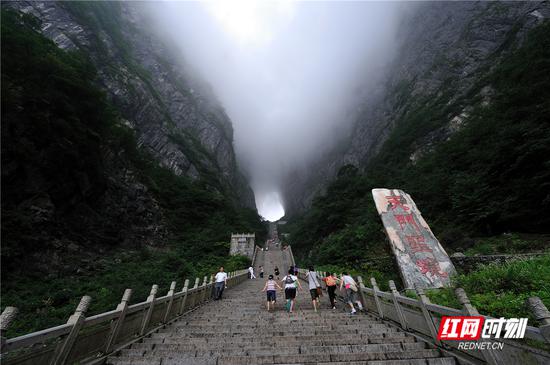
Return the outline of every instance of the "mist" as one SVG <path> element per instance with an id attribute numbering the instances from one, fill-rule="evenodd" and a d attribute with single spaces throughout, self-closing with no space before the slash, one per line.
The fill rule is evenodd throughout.
<path id="1" fill-rule="evenodd" d="M 233 123 L 235 149 L 240 169 L 246 174 L 254 191 L 259 214 L 270 220 L 276 220 L 284 214 L 280 192 L 288 172 L 305 168 L 308 163 L 344 139 L 350 132 L 358 103 L 370 92 L 394 55 L 396 46 L 396 30 L 403 5 L 399 3 L 357 2 L 300 2 L 221 1 L 217 2 L 151 2 L 146 6 L 158 30 L 175 44 L 184 61 L 192 66 L 211 86 Z"/>

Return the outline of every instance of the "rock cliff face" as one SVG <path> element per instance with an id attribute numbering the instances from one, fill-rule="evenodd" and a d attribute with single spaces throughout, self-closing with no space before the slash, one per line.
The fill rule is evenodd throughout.
<path id="1" fill-rule="evenodd" d="M 88 52 L 99 72 L 99 83 L 129 126 L 136 131 L 139 145 L 144 147 L 165 166 L 178 175 L 185 175 L 195 179 L 215 179 L 224 194 L 233 194 L 235 202 L 246 207 L 255 208 L 254 196 L 245 179 L 238 169 L 233 148 L 233 131 L 231 122 L 207 84 L 195 77 L 193 71 L 171 53 L 170 48 L 147 30 L 148 21 L 138 3 L 115 2 L 97 3 L 20 1 L 9 4 L 22 12 L 32 14 L 42 21 L 41 30 L 44 35 L 51 39 L 62 49 Z"/>
<path id="2" fill-rule="evenodd" d="M 125 137 L 99 134 L 99 127 L 89 125 L 86 116 L 72 120 L 63 108 L 80 111 L 81 104 L 55 105 L 48 100 L 65 100 L 64 90 L 55 89 L 57 75 L 43 74 L 44 84 L 52 90 L 35 90 L 57 94 L 39 105 L 29 105 L 40 97 L 23 93 L 22 78 L 13 78 L 17 66 L 2 69 L 2 80 L 12 80 L 2 87 L 2 198 L 3 273 L 15 273 L 24 267 L 32 273 L 73 273 L 94 271 L 107 251 L 120 248 L 132 250 L 165 245 L 173 229 L 164 209 L 154 193 L 155 184 L 125 153 L 133 148 L 112 145 L 124 141 Z M 147 159 L 170 169 L 174 174 L 187 177 L 224 204 L 255 209 L 254 195 L 243 175 L 238 170 L 233 149 L 233 132 L 231 122 L 207 85 L 199 79 L 152 34 L 146 32 L 147 25 L 138 4 L 115 2 L 49 2 L 20 1 L 3 2 L 1 6 L 36 17 L 40 22 L 38 30 L 63 50 L 84 54 L 97 71 L 93 82 L 104 91 L 118 121 L 130 128 L 134 135 L 125 139 L 134 142 L 152 157 Z M 82 88 L 86 94 L 91 80 L 82 80 L 81 85 L 76 85 L 70 90 Z M 74 95 L 75 99 L 84 100 L 83 95 Z M 4 87 L 14 95 L 4 93 Z M 188 207 L 182 206 L 182 215 Z"/>
<path id="3" fill-rule="evenodd" d="M 338 146 L 332 153 L 320 158 L 304 171 L 297 171 L 288 178 L 284 193 L 285 211 L 291 215 L 304 211 L 310 204 L 316 193 L 322 192 L 328 183 L 334 179 L 340 167 L 346 164 L 352 164 L 364 169 L 378 152 L 395 128 L 402 128 L 397 124 L 412 108 L 431 99 L 440 98 L 445 104 L 453 106 L 454 112 L 445 116 L 445 120 L 420 133 L 412 145 L 401 146 L 413 164 L 440 142 L 446 140 L 465 123 L 474 102 L 490 103 L 492 92 L 491 84 L 484 85 L 478 93 L 471 95 L 472 87 L 498 63 L 502 57 L 521 45 L 527 32 L 550 16 L 550 4 L 540 2 L 481 2 L 425 3 L 417 5 L 405 15 L 401 24 L 398 51 L 393 61 L 388 66 L 382 82 L 367 97 L 358 110 L 353 130 L 346 146 Z"/>

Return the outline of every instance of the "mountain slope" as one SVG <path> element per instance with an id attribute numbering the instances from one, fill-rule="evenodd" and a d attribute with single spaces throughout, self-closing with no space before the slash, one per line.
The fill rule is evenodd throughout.
<path id="1" fill-rule="evenodd" d="M 310 209 L 293 221 L 293 248 L 297 254 L 315 263 L 340 264 L 354 260 L 357 267 L 389 254 L 381 231 L 381 223 L 374 209 L 370 190 L 377 187 L 400 188 L 410 193 L 443 245 L 451 251 L 464 249 L 475 244 L 474 238 L 507 232 L 548 233 L 550 222 L 547 215 L 541 213 L 550 209 L 550 125 L 547 117 L 550 109 L 550 36 L 550 22 L 541 20 L 542 13 L 548 14 L 548 3 L 506 3 L 498 12 L 489 4 L 469 3 L 455 6 L 467 6 L 469 21 L 463 23 L 495 26 L 495 20 L 515 17 L 503 35 L 504 43 L 490 43 L 492 52 L 486 52 L 477 68 L 470 65 L 471 72 L 450 77 L 453 73 L 433 70 L 418 62 L 425 75 L 413 75 L 412 80 L 388 91 L 384 102 L 397 107 L 384 118 L 394 127 L 382 130 L 384 137 L 368 138 L 358 132 L 354 137 L 358 148 L 362 137 L 364 149 L 374 148 L 376 152 L 355 155 L 358 167 L 344 165 L 333 183 L 329 184 L 325 193 L 314 199 Z M 458 30 L 460 41 L 467 45 L 462 51 L 445 47 L 459 53 L 477 47 L 468 34 L 478 34 L 475 27 L 468 32 Z M 387 266 L 370 263 L 370 267 L 391 273 Z M 454 59 L 468 64 L 469 58 L 463 55 Z M 368 120 L 363 120 L 356 128 L 368 128 Z M 437 46 L 421 47 L 416 47 L 428 53 Z M 451 45 L 455 43 L 438 38 L 438 42 Z M 425 37 L 431 38 L 434 32 L 429 28 Z M 452 63 L 444 62 L 441 67 L 454 67 Z M 423 22 L 419 19 L 418 28 L 423 29 Z M 343 156 L 341 164 L 350 159 Z M 338 165 L 331 160 L 331 168 Z"/>
<path id="2" fill-rule="evenodd" d="M 64 50 L 79 50 L 87 53 L 98 72 L 97 84 L 107 91 L 109 99 L 121 114 L 128 126 L 135 130 L 139 145 L 147 149 L 164 165 L 179 175 L 185 175 L 195 179 L 209 179 L 221 193 L 234 196 L 235 203 L 255 209 L 254 196 L 246 181 L 238 169 L 233 148 L 233 132 L 231 122 L 206 83 L 196 77 L 186 64 L 180 61 L 181 55 L 173 54 L 170 48 L 148 29 L 148 21 L 139 3 L 105 2 L 46 2 L 20 1 L 6 4 L 22 12 L 34 15 L 41 20 L 40 31 Z"/>
<path id="3" fill-rule="evenodd" d="M 94 298 L 91 310 L 95 313 L 113 308 L 126 286 L 134 289 L 134 301 L 142 300 L 154 282 L 164 290 L 171 280 L 209 273 L 222 263 L 229 271 L 247 264 L 247 258 L 229 258 L 229 234 L 233 231 L 254 231 L 261 238 L 266 231 L 255 210 L 237 205 L 238 199 L 228 183 L 213 169 L 194 177 L 176 173 L 158 160 L 158 156 L 139 139 L 139 130 L 131 128 L 119 107 L 101 88 L 101 71 L 96 69 L 92 55 L 85 50 L 64 51 L 40 33 L 41 19 L 2 7 L 2 306 L 11 305 L 18 307 L 21 312 L 9 336 L 63 323 L 74 308 L 74 301 L 86 293 Z"/>
<path id="4" fill-rule="evenodd" d="M 413 164 L 424 155 L 459 130 L 477 104 L 491 102 L 494 91 L 492 85 L 484 78 L 508 55 L 519 47 L 524 41 L 527 33 L 550 16 L 550 5 L 546 2 L 487 2 L 421 3 L 413 7 L 403 19 L 400 27 L 398 51 L 377 88 L 368 94 L 357 114 L 353 132 L 346 146 L 339 146 L 332 154 L 317 161 L 312 168 L 297 172 L 290 177 L 285 185 L 285 210 L 291 215 L 305 211 L 309 206 L 316 192 L 323 192 L 329 182 L 335 178 L 340 167 L 350 163 L 365 171 L 371 160 L 377 156 L 392 134 L 399 133 L 408 138 L 400 140 L 390 147 L 399 151 L 403 160 Z M 414 117 L 417 121 L 406 125 Z M 395 162 L 386 160 L 387 164 Z"/>

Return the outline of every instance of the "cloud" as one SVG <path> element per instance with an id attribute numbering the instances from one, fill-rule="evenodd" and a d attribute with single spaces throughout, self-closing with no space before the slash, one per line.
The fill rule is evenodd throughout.
<path id="1" fill-rule="evenodd" d="M 260 213 L 274 220 L 282 185 L 286 174 L 303 166 L 346 136 L 353 122 L 353 113 L 364 94 L 369 92 L 392 58 L 396 47 L 395 36 L 402 4 L 391 2 L 330 2 L 256 1 L 243 0 L 237 1 L 179 2 L 149 3 L 149 10 L 155 20 L 156 27 L 173 40 L 184 58 L 209 82 L 231 118 L 235 133 L 235 148 L 240 166 L 250 178 Z"/>

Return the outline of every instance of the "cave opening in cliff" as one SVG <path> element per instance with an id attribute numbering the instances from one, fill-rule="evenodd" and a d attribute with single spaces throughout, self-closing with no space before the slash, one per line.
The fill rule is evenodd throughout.
<path id="1" fill-rule="evenodd" d="M 263 194 L 256 199 L 257 208 L 260 215 L 269 221 L 277 221 L 285 215 L 285 212 L 281 196 L 278 192 L 270 192 L 266 194 Z"/>

